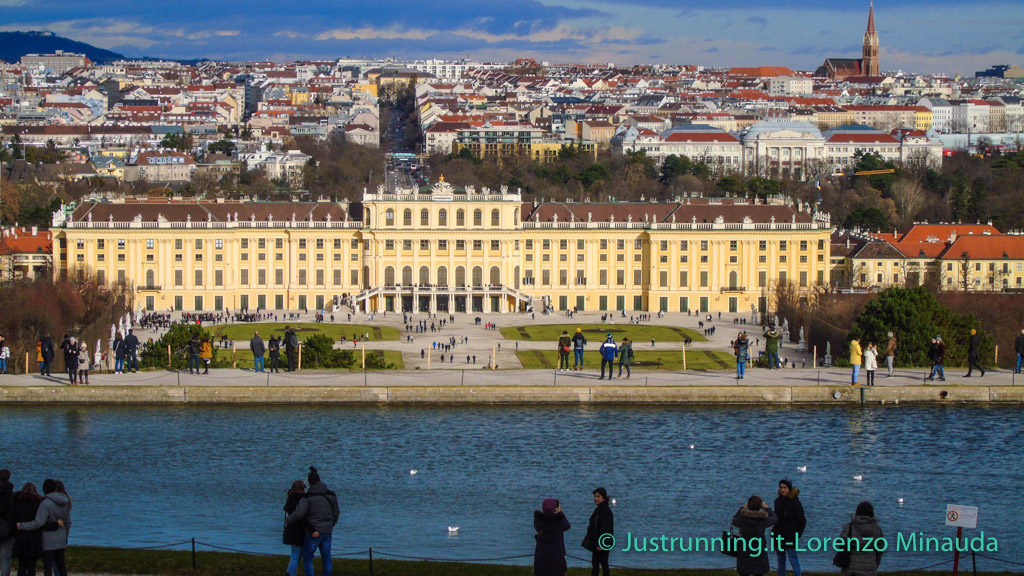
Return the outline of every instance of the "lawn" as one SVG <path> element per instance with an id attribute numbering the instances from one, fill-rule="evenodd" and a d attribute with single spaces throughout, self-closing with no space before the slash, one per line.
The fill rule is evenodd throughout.
<path id="1" fill-rule="evenodd" d="M 235 361 L 238 368 L 251 370 L 253 366 L 253 359 L 252 352 L 248 348 L 248 342 L 236 343 L 237 346 L 244 346 L 244 348 L 238 348 L 235 352 Z M 230 349 L 217 349 L 217 357 L 214 367 L 221 368 L 231 368 L 232 353 Z M 385 362 L 396 365 L 396 369 L 404 369 L 404 365 L 401 351 L 383 350 Z M 349 346 L 343 346 L 342 350 L 348 350 L 354 353 L 356 361 L 355 370 L 360 370 L 361 352 L 359 348 L 353 349 Z M 287 365 L 286 357 L 282 350 L 280 364 L 281 368 Z M 265 363 L 269 368 L 269 358 L 265 356 Z M 368 348 L 366 352 L 368 356 L 373 350 Z"/>
<path id="2" fill-rule="evenodd" d="M 568 331 L 570 337 L 574 335 L 577 328 L 581 328 L 590 346 L 596 346 L 603 342 L 607 334 L 611 333 L 617 342 L 625 336 L 635 341 L 649 343 L 652 337 L 657 342 L 682 342 L 688 337 L 693 341 L 706 341 L 705 337 L 692 329 L 668 326 L 637 325 L 625 323 L 621 324 L 549 324 L 514 326 L 500 329 L 504 338 L 514 340 L 545 341 L 557 342 L 563 330 Z"/>
<path id="3" fill-rule="evenodd" d="M 337 341 L 343 336 L 350 341 L 355 333 L 361 340 L 367 332 L 370 336 L 369 340 L 399 340 L 399 331 L 394 327 L 357 324 L 334 324 L 326 322 L 322 323 L 244 323 L 213 325 L 207 326 L 215 340 L 224 335 L 240 344 L 246 343 L 252 338 L 254 331 L 258 330 L 265 343 L 273 333 L 282 338 L 286 326 L 292 326 L 300 340 L 316 334 L 324 334 Z"/>
<path id="4" fill-rule="evenodd" d="M 632 370 L 659 370 L 678 371 L 683 369 L 682 352 L 678 350 L 668 350 L 646 349 L 642 348 L 634 348 L 634 359 Z M 735 357 L 725 352 L 702 350 L 687 350 L 687 370 L 715 370 L 735 368 Z M 516 352 L 518 358 L 525 369 L 556 369 L 558 361 L 556 350 L 530 350 Z M 589 369 L 600 369 L 601 360 L 597 349 L 584 352 L 584 365 Z M 571 368 L 574 358 L 571 354 L 569 360 Z"/>
<path id="5" fill-rule="evenodd" d="M 207 551 L 202 543 L 197 541 L 194 569 L 192 553 L 187 551 L 149 550 L 130 550 L 94 547 L 69 547 L 67 554 L 68 567 L 75 573 L 91 573 L 163 576 L 279 576 L 288 562 L 288 554 L 263 555 Z M 388 576 L 529 576 L 533 573 L 531 557 L 517 559 L 520 565 L 503 565 L 455 562 L 383 560 L 379 551 L 374 549 L 372 574 Z M 614 574 L 621 576 L 735 576 L 735 570 L 688 569 L 650 570 L 616 568 Z M 332 573 L 339 576 L 369 576 L 371 572 L 366 552 L 358 558 L 340 557 L 336 555 L 347 550 L 336 545 Z M 948 576 L 950 571 L 918 571 L 893 572 L 902 576 Z M 568 576 L 585 576 L 590 574 L 590 568 L 569 568 Z M 978 572 L 982 576 L 1006 575 L 1010 573 Z M 321 567 L 320 558 L 315 558 L 315 570 L 319 575 Z M 577 554 L 569 553 L 579 558 L 588 555 L 582 550 Z M 881 575 L 890 574 L 880 570 Z"/>

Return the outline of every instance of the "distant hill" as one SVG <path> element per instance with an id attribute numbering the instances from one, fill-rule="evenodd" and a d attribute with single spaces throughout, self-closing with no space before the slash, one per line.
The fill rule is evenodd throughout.
<path id="1" fill-rule="evenodd" d="M 0 32 L 0 59 L 9 63 L 18 63 L 23 55 L 32 53 L 39 54 L 52 53 L 57 50 L 62 50 L 66 52 L 83 53 L 94 63 L 103 64 L 117 60 L 126 59 L 123 55 L 96 47 L 89 44 L 57 36 L 49 32 Z"/>

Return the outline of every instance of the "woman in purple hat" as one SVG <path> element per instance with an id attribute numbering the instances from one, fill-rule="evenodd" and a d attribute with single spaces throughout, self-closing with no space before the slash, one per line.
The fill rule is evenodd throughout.
<path id="1" fill-rule="evenodd" d="M 570 529 L 570 524 L 564 515 L 557 499 L 549 498 L 543 501 L 541 509 L 534 512 L 534 525 L 536 532 L 535 538 L 536 542 L 534 564 L 534 576 L 565 576 L 567 569 L 567 564 L 565 558 L 564 532 Z"/>

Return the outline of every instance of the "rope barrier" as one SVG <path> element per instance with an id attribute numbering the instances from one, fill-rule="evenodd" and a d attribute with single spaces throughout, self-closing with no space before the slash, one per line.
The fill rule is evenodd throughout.
<path id="1" fill-rule="evenodd" d="M 886 571 L 891 574 L 896 573 L 909 573 L 922 571 L 926 570 L 947 564 L 954 562 L 950 559 L 933 564 L 913 569 Z"/>
<path id="2" fill-rule="evenodd" d="M 397 558 L 415 560 L 419 560 L 445 562 L 484 562 L 526 558 L 535 556 L 532 554 L 527 554 L 488 558 L 447 558 L 425 557 L 404 555 L 382 552 L 375 549 L 375 554 Z"/>
<path id="3" fill-rule="evenodd" d="M 1024 566 L 1024 562 L 1020 562 L 1008 560 L 976 552 L 975 555 L 979 557 L 1011 565 Z"/>
<path id="4" fill-rule="evenodd" d="M 238 553 L 245 554 L 267 556 L 280 556 L 281 554 L 258 552 L 256 552 L 238 549 L 212 544 L 196 540 L 195 544 L 214 549 Z"/>
<path id="5" fill-rule="evenodd" d="M 187 544 L 191 543 L 191 539 L 172 543 L 155 545 L 148 546 L 132 547 L 126 548 L 129 550 L 154 550 Z"/>

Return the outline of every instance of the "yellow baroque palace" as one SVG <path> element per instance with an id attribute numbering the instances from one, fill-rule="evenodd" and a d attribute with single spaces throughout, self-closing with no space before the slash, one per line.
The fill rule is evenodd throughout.
<path id="1" fill-rule="evenodd" d="M 55 214 L 53 232 L 54 274 L 82 271 L 108 283 L 123 283 L 131 289 L 136 306 L 158 311 L 325 310 L 344 304 L 368 312 L 505 312 L 549 309 L 591 311 L 694 311 L 743 313 L 767 309 L 771 292 L 778 283 L 789 283 L 808 294 L 816 284 L 828 284 L 831 226 L 827 215 L 785 203 L 723 198 L 684 198 L 674 202 L 524 203 L 518 191 L 467 188 L 457 191 L 441 180 L 428 192 L 379 189 L 365 194 L 361 203 L 163 200 L 90 202 Z"/>

